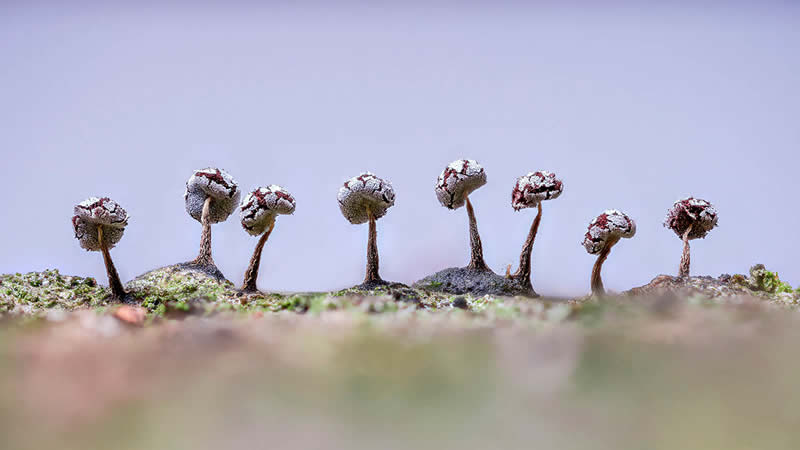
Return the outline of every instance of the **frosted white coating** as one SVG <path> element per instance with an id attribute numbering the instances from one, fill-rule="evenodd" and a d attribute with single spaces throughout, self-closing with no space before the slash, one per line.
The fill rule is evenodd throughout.
<path id="1" fill-rule="evenodd" d="M 456 209 L 462 207 L 465 203 L 467 196 L 477 189 L 486 184 L 486 175 L 483 167 L 474 160 L 468 160 L 463 159 L 454 161 L 448 165 L 438 177 L 435 189 L 436 194 L 439 201 L 442 205 L 450 209 Z"/>
<path id="2" fill-rule="evenodd" d="M 556 178 L 555 174 L 547 171 L 539 171 L 537 172 L 532 172 L 518 178 L 516 183 L 512 192 L 512 207 L 517 211 L 521 209 L 535 207 L 542 201 L 558 198 L 563 193 L 563 184 L 561 180 Z"/>
<path id="3" fill-rule="evenodd" d="M 390 182 L 376 176 L 369 172 L 364 172 L 346 181 L 338 192 L 337 198 L 342 215 L 352 224 L 361 224 L 369 221 L 368 208 L 376 219 L 383 217 L 389 208 L 395 204 L 395 193 Z"/>
<path id="4" fill-rule="evenodd" d="M 593 254 L 600 253 L 606 246 L 609 242 L 617 240 L 621 238 L 630 238 L 634 236 L 636 232 L 636 224 L 629 216 L 617 210 L 606 210 L 590 223 L 584 239 L 583 244 L 588 253 Z"/>
<path id="5" fill-rule="evenodd" d="M 674 231 L 681 240 L 691 224 L 692 229 L 688 236 L 689 240 L 703 238 L 718 224 L 718 212 L 711 203 L 705 200 L 692 197 L 689 197 L 675 202 L 668 212 L 664 222 L 664 226 Z"/>
<path id="6" fill-rule="evenodd" d="M 109 249 L 113 248 L 122 238 L 129 217 L 126 211 L 114 201 L 106 197 L 101 198 L 91 197 L 74 207 L 74 215 L 72 219 L 73 229 L 81 247 L 89 251 L 100 251 L 101 247 L 98 237 L 98 227 L 103 227 L 103 239 Z"/>
<path id="7" fill-rule="evenodd" d="M 260 187 L 251 192 L 243 199 L 240 210 L 240 215 L 242 227 L 251 235 L 256 236 L 263 234 L 270 225 L 275 219 L 277 215 L 283 215 L 292 214 L 295 210 L 296 203 L 294 197 L 286 190 L 280 186 L 276 185 L 271 185 L 267 187 Z"/>
<path id="8" fill-rule="evenodd" d="M 231 175 L 223 170 L 215 168 L 205 168 L 207 169 L 196 170 L 186 183 L 185 200 L 186 212 L 197 221 L 201 221 L 203 206 L 206 198 L 211 198 L 209 213 L 210 223 L 218 223 L 224 221 L 234 212 L 239 205 L 240 191 L 236 182 Z"/>

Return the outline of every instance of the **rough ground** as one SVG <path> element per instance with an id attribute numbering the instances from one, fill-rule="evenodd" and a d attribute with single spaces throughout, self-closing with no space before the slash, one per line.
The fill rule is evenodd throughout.
<path id="1" fill-rule="evenodd" d="M 513 280 L 501 276 L 491 271 L 477 270 L 466 268 L 448 268 L 424 278 L 414 284 L 415 288 L 451 294 L 462 294 L 507 296 L 524 295 L 527 291 Z"/>
<path id="2" fill-rule="evenodd" d="M 457 448 L 716 449 L 800 449 L 800 390 L 797 349 L 800 332 L 799 295 L 761 266 L 748 275 L 682 280 L 661 276 L 643 288 L 604 299 L 540 299 L 442 294 L 399 286 L 379 287 L 367 293 L 354 289 L 331 293 L 242 295 L 230 284 L 173 267 L 150 272 L 125 286 L 144 306 L 119 305 L 108 301 L 107 290 L 92 279 L 61 275 L 58 271 L 0 276 L 0 433 L 4 449 L 256 448 L 268 445 L 280 448 Z"/>

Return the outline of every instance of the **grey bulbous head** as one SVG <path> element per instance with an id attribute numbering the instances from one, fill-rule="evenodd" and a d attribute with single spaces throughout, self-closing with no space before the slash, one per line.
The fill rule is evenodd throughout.
<path id="1" fill-rule="evenodd" d="M 337 197 L 340 209 L 344 217 L 352 224 L 361 224 L 369 221 L 368 209 L 376 219 L 383 217 L 389 208 L 395 204 L 395 193 L 390 182 L 376 176 L 369 172 L 364 172 L 357 176 L 347 180 L 339 190 Z"/>
<path id="2" fill-rule="evenodd" d="M 681 239 L 691 225 L 692 229 L 688 236 L 689 240 L 704 238 L 711 230 L 717 226 L 718 220 L 718 213 L 711 203 L 705 200 L 689 197 L 685 199 L 676 201 L 668 212 L 663 225 L 673 231 Z"/>
<path id="3" fill-rule="evenodd" d="M 103 228 L 103 241 L 109 249 L 113 248 L 122 238 L 129 217 L 126 211 L 114 201 L 106 197 L 101 198 L 91 197 L 74 207 L 74 215 L 72 219 L 73 229 L 81 247 L 88 251 L 100 251 L 101 247 L 98 232 L 98 226 Z"/>
<path id="4" fill-rule="evenodd" d="M 628 215 L 616 210 L 606 210 L 591 222 L 589 226 L 583 242 L 583 245 L 589 254 L 598 254 L 610 243 L 614 243 L 621 238 L 632 238 L 636 232 L 636 224 Z"/>
<path id="5" fill-rule="evenodd" d="M 486 175 L 483 167 L 474 160 L 467 160 L 463 159 L 454 161 L 448 165 L 438 177 L 435 190 L 438 199 L 441 204 L 449 209 L 456 209 L 462 207 L 465 203 L 468 196 L 475 190 L 486 184 Z"/>
<path id="6" fill-rule="evenodd" d="M 517 212 L 521 209 L 535 207 L 541 202 L 558 198 L 563 193 L 563 184 L 561 180 L 557 178 L 555 174 L 547 171 L 539 171 L 537 172 L 532 172 L 518 178 L 516 183 L 512 192 L 512 206 Z"/>
<path id="7" fill-rule="evenodd" d="M 254 236 L 262 235 L 274 221 L 277 215 L 283 215 L 294 214 L 296 203 L 294 197 L 286 190 L 280 186 L 276 185 L 271 185 L 267 187 L 259 187 L 250 193 L 243 199 L 240 210 L 241 223 L 246 232 Z"/>
<path id="8" fill-rule="evenodd" d="M 240 191 L 236 182 L 231 175 L 223 170 L 215 168 L 207 168 L 195 171 L 186 183 L 185 200 L 186 212 L 197 221 L 202 221 L 202 214 L 204 203 L 207 198 L 211 198 L 209 209 L 209 223 L 217 223 L 225 221 L 236 209 L 239 205 Z"/>

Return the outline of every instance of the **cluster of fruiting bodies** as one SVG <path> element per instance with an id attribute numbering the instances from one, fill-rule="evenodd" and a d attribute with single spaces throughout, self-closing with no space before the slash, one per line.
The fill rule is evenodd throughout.
<path id="1" fill-rule="evenodd" d="M 215 267 L 211 251 L 211 225 L 225 221 L 238 207 L 242 226 L 249 235 L 260 236 L 244 278 L 242 291 L 254 293 L 263 248 L 274 227 L 277 216 L 293 214 L 296 204 L 294 197 L 282 187 L 275 185 L 253 189 L 240 203 L 241 193 L 238 184 L 226 171 L 215 168 L 196 170 L 186 183 L 185 207 L 188 214 L 203 225 L 199 255 L 188 264 L 202 268 Z M 368 172 L 364 172 L 344 182 L 338 193 L 337 199 L 343 216 L 352 224 L 369 223 L 366 272 L 363 287 L 368 288 L 387 283 L 380 277 L 376 222 L 395 204 L 395 193 L 391 183 Z M 89 251 L 102 251 L 113 296 L 122 299 L 127 296 L 108 252 L 121 240 L 128 221 L 127 212 L 112 199 L 92 197 L 75 206 L 72 224 L 81 247 Z M 468 196 L 488 182 L 484 168 L 474 160 L 460 159 L 449 164 L 438 177 L 435 188 L 436 195 L 442 206 L 454 210 L 466 205 L 468 215 L 471 251 L 470 261 L 466 269 L 492 272 L 485 262 L 473 206 Z M 530 296 L 537 296 L 531 281 L 531 253 L 542 215 L 542 202 L 558 198 L 563 192 L 563 182 L 552 172 L 536 171 L 519 177 L 512 190 L 511 205 L 514 210 L 537 207 L 537 212 L 522 248 L 518 270 L 512 274 L 509 267 L 506 277 L 517 282 L 522 290 Z M 590 255 L 598 255 L 591 277 L 592 292 L 598 296 L 605 293 L 601 276 L 601 269 L 613 246 L 623 238 L 632 238 L 636 232 L 636 223 L 627 215 L 617 210 L 606 210 L 590 222 L 582 244 Z M 678 276 L 689 277 L 689 240 L 705 237 L 717 224 L 717 211 L 708 201 L 690 197 L 676 202 L 668 212 L 664 226 L 674 231 L 685 243 Z"/>

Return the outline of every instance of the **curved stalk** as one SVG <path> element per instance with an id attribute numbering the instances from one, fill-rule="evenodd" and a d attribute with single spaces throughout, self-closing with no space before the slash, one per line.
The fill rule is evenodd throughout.
<path id="1" fill-rule="evenodd" d="M 109 285 L 112 292 L 112 296 L 118 300 L 122 300 L 125 298 L 126 294 L 116 269 L 111 259 L 108 247 L 104 239 L 102 226 L 97 226 L 98 234 L 98 240 L 100 244 L 101 250 L 103 256 L 107 274 L 109 281 Z"/>
<path id="2" fill-rule="evenodd" d="M 274 219 L 269 227 L 261 237 L 258 242 L 249 264 L 248 269 L 246 270 L 243 284 L 242 291 L 247 292 L 257 292 L 257 280 L 263 248 L 270 235 L 274 228 L 275 224 Z"/>
<path id="3" fill-rule="evenodd" d="M 471 248 L 471 259 L 468 268 L 475 270 L 488 271 L 490 270 L 483 259 L 483 253 L 481 240 L 478 231 L 474 210 L 468 197 L 466 199 L 466 205 L 469 221 L 470 242 Z"/>
<path id="4" fill-rule="evenodd" d="M 681 260 L 679 268 L 679 277 L 684 278 L 689 277 L 690 269 L 690 250 L 689 239 L 688 237 L 692 230 L 692 224 L 687 229 L 682 238 L 684 246 Z"/>
<path id="5" fill-rule="evenodd" d="M 379 274 L 379 258 L 377 244 L 377 239 L 376 220 L 370 208 L 367 206 L 367 212 L 369 219 L 369 226 L 367 252 L 366 277 L 365 275 L 364 283 L 383 281 Z"/>
<path id="6" fill-rule="evenodd" d="M 601 276 L 601 270 L 603 264 L 609 255 L 612 247 L 617 243 L 619 239 L 614 239 L 616 240 L 609 241 L 600 253 L 593 268 L 591 279 L 591 287 L 593 295 L 597 296 L 601 296 L 605 295 L 605 291 Z"/>
<path id="7" fill-rule="evenodd" d="M 214 265 L 214 262 L 212 258 L 211 241 L 211 227 L 209 213 L 211 197 L 207 197 L 204 203 L 201 217 L 202 231 L 199 255 L 192 263 L 203 266 L 210 265 Z"/>
<path id="8" fill-rule="evenodd" d="M 537 203 L 538 212 L 532 224 L 526 240 L 522 248 L 518 270 L 513 274 L 506 276 L 509 278 L 514 279 L 534 296 L 539 297 L 532 286 L 531 279 L 531 257 L 533 245 L 536 237 L 541 220 L 542 214 L 542 202 Z"/>

